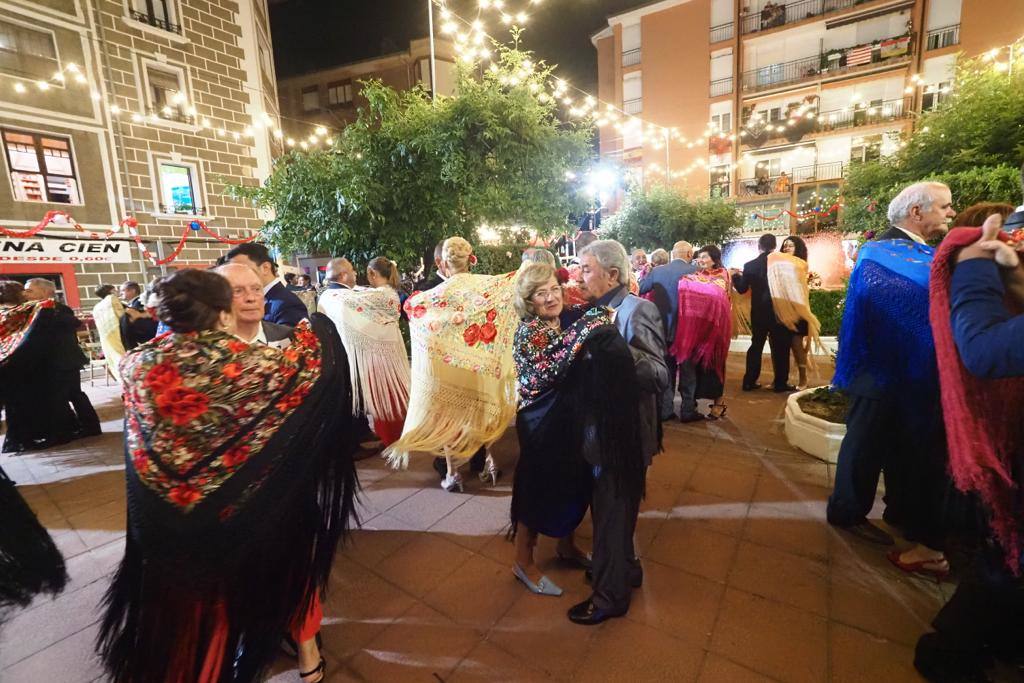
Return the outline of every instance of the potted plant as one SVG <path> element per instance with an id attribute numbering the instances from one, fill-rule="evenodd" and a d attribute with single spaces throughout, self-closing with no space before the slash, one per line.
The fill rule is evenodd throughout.
<path id="1" fill-rule="evenodd" d="M 818 459 L 835 464 L 841 444 L 846 432 L 845 417 L 848 404 L 848 399 L 845 393 L 827 386 L 796 392 L 788 397 L 785 412 L 784 428 L 787 439 L 791 445 Z"/>

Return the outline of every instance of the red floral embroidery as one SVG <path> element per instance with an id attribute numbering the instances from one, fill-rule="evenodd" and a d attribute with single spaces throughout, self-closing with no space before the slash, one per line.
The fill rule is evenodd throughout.
<path id="1" fill-rule="evenodd" d="M 186 507 L 196 502 L 201 496 L 201 492 L 188 484 L 182 484 L 175 487 L 170 491 L 169 498 L 173 503 L 182 507 Z"/>
<path id="2" fill-rule="evenodd" d="M 486 315 L 486 319 L 489 323 L 494 321 L 497 315 L 496 309 L 490 309 Z"/>
<path id="3" fill-rule="evenodd" d="M 146 452 L 141 449 L 135 449 L 132 453 L 132 457 L 133 465 L 136 471 L 144 470 L 149 464 L 149 458 Z"/>
<path id="4" fill-rule="evenodd" d="M 531 341 L 532 345 L 539 349 L 543 349 L 548 344 L 548 338 L 546 334 L 542 331 L 536 333 L 532 336 Z"/>
<path id="5" fill-rule="evenodd" d="M 426 314 L 427 310 L 425 306 L 421 305 L 418 305 L 413 308 L 411 313 L 412 317 L 416 318 L 420 318 Z"/>
<path id="6" fill-rule="evenodd" d="M 233 340 L 228 342 L 228 348 L 231 352 L 235 354 L 244 352 L 249 346 L 248 344 L 242 341 L 238 340 Z"/>
<path id="7" fill-rule="evenodd" d="M 207 396 L 196 391 L 185 388 L 175 387 L 162 393 L 156 397 L 156 406 L 159 413 L 163 416 L 171 419 L 175 425 L 180 426 L 187 424 L 207 411 L 209 400 Z"/>
<path id="8" fill-rule="evenodd" d="M 224 465 L 228 467 L 234 467 L 246 461 L 250 455 L 250 448 L 246 445 L 240 445 L 225 452 L 222 457 Z"/>
<path id="9" fill-rule="evenodd" d="M 181 382 L 181 378 L 176 368 L 170 362 L 164 362 L 152 368 L 146 375 L 143 384 L 149 389 L 155 393 L 159 394 L 179 386 Z"/>
<path id="10" fill-rule="evenodd" d="M 493 342 L 497 334 L 497 329 L 493 323 L 487 322 L 480 327 L 480 340 L 482 343 L 489 344 Z"/>
<path id="11" fill-rule="evenodd" d="M 242 372 L 242 366 L 238 363 L 229 363 L 222 368 L 222 373 L 227 377 L 233 379 L 238 377 Z"/>
<path id="12" fill-rule="evenodd" d="M 477 324 L 473 324 L 465 329 L 463 336 L 465 343 L 470 346 L 474 346 L 480 339 L 480 328 Z"/>

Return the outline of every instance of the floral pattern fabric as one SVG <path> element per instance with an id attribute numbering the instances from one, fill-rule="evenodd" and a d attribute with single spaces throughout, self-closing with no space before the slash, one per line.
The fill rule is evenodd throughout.
<path id="1" fill-rule="evenodd" d="M 320 343 L 307 320 L 296 326 L 292 345 L 282 351 L 265 345 L 251 345 L 221 331 L 166 334 L 128 353 L 121 365 L 126 417 L 126 446 L 134 470 L 142 484 L 187 514 L 234 474 L 246 466 L 301 403 L 321 375 Z"/>
<path id="2" fill-rule="evenodd" d="M 579 352 L 592 333 L 603 326 L 613 324 L 608 309 L 595 307 L 588 310 L 576 321 L 564 329 L 556 330 L 537 317 L 532 317 L 521 322 L 515 334 L 514 353 L 521 409 L 528 406 L 556 384 L 566 373 Z"/>
<path id="3" fill-rule="evenodd" d="M 41 311 L 54 308 L 56 302 L 50 298 L 45 300 L 29 302 L 21 304 L 0 306 L 0 364 L 4 363 L 18 349 L 28 336 L 39 317 Z"/>

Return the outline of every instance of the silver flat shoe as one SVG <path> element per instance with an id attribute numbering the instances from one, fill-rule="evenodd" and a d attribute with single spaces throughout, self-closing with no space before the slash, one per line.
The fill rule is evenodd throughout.
<path id="1" fill-rule="evenodd" d="M 563 594 L 563 590 L 551 581 L 548 577 L 544 576 L 536 583 L 532 582 L 522 568 L 516 563 L 513 567 L 514 575 L 532 592 L 536 594 L 558 597 Z"/>

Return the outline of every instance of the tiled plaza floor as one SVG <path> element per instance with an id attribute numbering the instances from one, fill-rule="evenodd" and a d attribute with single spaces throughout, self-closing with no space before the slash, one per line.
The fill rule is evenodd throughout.
<path id="1" fill-rule="evenodd" d="M 507 474 L 495 488 L 468 480 L 466 494 L 445 493 L 424 457 L 403 472 L 390 471 L 378 458 L 360 462 L 363 526 L 335 561 L 323 630 L 330 681 L 766 681 L 894 682 L 919 680 L 912 667 L 912 646 L 953 587 L 905 577 L 887 563 L 881 551 L 830 529 L 823 520 L 833 469 L 789 447 L 782 433 L 783 398 L 767 392 L 739 393 L 740 356 L 730 363 L 728 420 L 692 425 L 667 424 L 665 449 L 652 466 L 636 535 L 646 574 L 627 617 L 589 628 L 570 624 L 564 612 L 589 594 L 581 573 L 557 566 L 552 542 L 542 540 L 536 553 L 544 571 L 567 591 L 560 599 L 529 594 L 511 575 L 513 547 L 504 537 L 517 447 L 513 430 L 494 449 Z M 66 555 L 72 582 L 57 599 L 42 599 L 10 619 L 0 636 L 0 680 L 4 683 L 73 683 L 103 680 L 92 651 L 99 611 L 97 604 L 122 553 L 125 519 L 119 405 L 114 388 L 89 388 L 108 433 L 51 451 L 0 460 Z M 282 655 L 272 681 L 299 681 L 294 668 Z M 580 533 L 589 544 L 589 518 Z"/>

